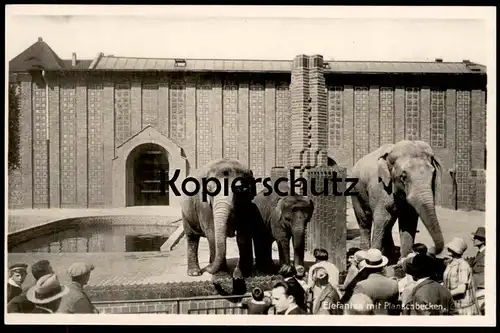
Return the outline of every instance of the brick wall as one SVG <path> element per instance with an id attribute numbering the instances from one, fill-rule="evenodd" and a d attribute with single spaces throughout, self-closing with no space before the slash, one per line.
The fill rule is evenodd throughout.
<path id="1" fill-rule="evenodd" d="M 20 144 L 21 200 L 13 193 L 11 207 L 35 208 L 58 207 L 108 207 L 112 205 L 112 161 L 119 145 L 146 126 L 153 126 L 183 148 L 192 169 L 218 157 L 236 158 L 252 167 L 256 177 L 268 177 L 273 166 L 303 169 L 325 164 L 327 152 L 340 165 L 350 169 L 357 159 L 381 144 L 411 138 L 429 141 L 443 165 L 441 192 L 454 195 L 441 195 L 438 201 L 443 207 L 454 208 L 457 200 L 459 208 L 468 209 L 477 200 L 468 194 L 470 169 L 485 169 L 486 105 L 484 90 L 452 87 L 436 89 L 395 78 L 387 80 L 376 77 L 351 79 L 356 75 L 325 77 L 322 56 L 296 56 L 291 74 L 221 74 L 217 76 L 188 74 L 139 75 L 111 74 L 83 76 L 72 74 L 61 77 L 50 74 L 48 94 L 41 75 L 20 75 Z M 47 99 L 49 106 L 48 119 L 44 109 Z M 449 173 L 455 171 L 455 180 Z M 46 136 L 47 125 L 50 135 Z"/>
<path id="2" fill-rule="evenodd" d="M 20 170 L 13 170 L 9 171 L 8 178 L 8 205 L 9 209 L 23 208 L 22 176 L 22 175 Z"/>

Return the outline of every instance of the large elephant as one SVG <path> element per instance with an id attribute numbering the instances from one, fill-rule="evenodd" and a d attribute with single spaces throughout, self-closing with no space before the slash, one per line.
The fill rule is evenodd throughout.
<path id="1" fill-rule="evenodd" d="M 206 237 L 209 243 L 210 255 L 210 263 L 204 270 L 215 276 L 226 274 L 227 270 L 226 252 L 227 238 L 236 236 L 239 250 L 239 261 L 232 277 L 239 278 L 251 275 L 253 263 L 252 240 L 249 228 L 249 224 L 251 217 L 249 213 L 255 193 L 255 184 L 252 171 L 236 160 L 220 159 L 211 162 L 195 171 L 191 177 L 196 178 L 201 185 L 206 178 L 208 190 L 212 193 L 216 192 L 216 183 L 212 181 L 208 182 L 208 178 L 217 178 L 222 187 L 218 194 L 210 195 L 204 198 L 204 194 L 200 190 L 195 196 L 187 196 L 182 203 L 182 216 L 184 229 L 187 240 L 187 261 L 188 267 L 187 272 L 189 276 L 197 276 L 202 274 L 199 264 L 198 255 L 198 249 L 200 237 Z M 227 193 L 224 193 L 225 179 L 227 179 Z M 187 189 L 191 193 L 194 189 Z"/>
<path id="2" fill-rule="evenodd" d="M 274 192 L 267 196 L 261 191 L 257 195 L 253 201 L 259 214 L 252 224 L 252 230 L 256 260 L 256 269 L 262 272 L 270 272 L 273 268 L 274 264 L 272 258 L 272 244 L 275 240 L 278 246 L 280 265 L 290 265 L 290 239 L 293 238 L 294 258 L 294 265 L 304 265 L 305 237 L 306 227 L 310 220 L 314 211 L 314 206 L 312 201 L 307 197 L 298 195 L 290 196 L 292 195 L 281 196 Z"/>
<path id="3" fill-rule="evenodd" d="M 440 185 L 441 167 L 430 146 L 426 142 L 404 140 L 394 144 L 387 144 L 368 154 L 359 160 L 352 169 L 351 176 L 360 179 L 354 188 L 358 195 L 352 197 L 352 204 L 360 230 L 361 248 L 366 250 L 370 247 L 379 249 L 388 257 L 394 259 L 394 242 L 392 236 L 392 228 L 397 218 L 399 227 L 401 248 L 401 257 L 406 257 L 411 251 L 415 236 L 419 217 L 423 222 L 434 242 L 437 254 L 443 250 L 444 240 L 435 209 L 436 188 Z"/>

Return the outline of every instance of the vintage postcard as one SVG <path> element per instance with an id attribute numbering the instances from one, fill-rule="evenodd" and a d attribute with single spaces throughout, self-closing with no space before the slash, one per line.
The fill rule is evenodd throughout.
<path id="1" fill-rule="evenodd" d="M 89 6 L 6 6 L 6 139 L 5 278 L 5 316 L 7 324 L 99 324 L 372 325 L 493 325 L 496 320 L 495 156 L 496 134 L 496 19 L 494 7 L 423 7 Z"/>

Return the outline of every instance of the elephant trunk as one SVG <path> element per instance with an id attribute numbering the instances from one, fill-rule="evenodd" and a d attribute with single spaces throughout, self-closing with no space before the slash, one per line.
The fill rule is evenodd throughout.
<path id="1" fill-rule="evenodd" d="M 304 264 L 305 241 L 305 229 L 303 228 L 297 228 L 292 231 L 293 244 L 294 252 L 294 264 L 295 266 L 299 265 L 303 266 Z"/>
<path id="2" fill-rule="evenodd" d="M 436 253 L 440 253 L 444 247 L 444 240 L 443 236 L 436 213 L 434 200 L 431 189 L 427 191 L 418 191 L 421 193 L 415 193 L 415 199 L 410 202 L 415 209 L 428 231 L 432 238 L 435 245 Z"/>
<path id="3" fill-rule="evenodd" d="M 214 221 L 215 245 L 215 258 L 212 264 L 212 272 L 215 273 L 226 265 L 226 241 L 228 226 L 228 219 L 231 212 L 232 206 L 232 195 L 227 196 L 215 196 L 214 199 L 213 213 Z"/>

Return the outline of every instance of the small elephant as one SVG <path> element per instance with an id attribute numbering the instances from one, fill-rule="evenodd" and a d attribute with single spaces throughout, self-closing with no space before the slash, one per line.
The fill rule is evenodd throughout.
<path id="1" fill-rule="evenodd" d="M 433 152 L 432 148 L 426 142 L 404 140 L 394 144 L 387 144 L 366 155 L 357 162 L 352 169 L 351 176 L 359 179 L 354 190 L 360 194 L 352 197 L 352 204 L 358 224 L 360 228 L 361 248 L 365 250 L 371 247 L 379 249 L 390 259 L 395 259 L 394 244 L 392 236 L 392 230 L 394 223 L 398 220 L 401 244 L 400 256 L 405 257 L 410 253 L 417 230 L 418 218 L 420 217 L 435 243 L 436 253 L 443 251 L 444 243 L 443 235 L 436 215 L 435 202 L 437 187 L 440 183 L 441 167 Z"/>
<path id="2" fill-rule="evenodd" d="M 220 159 L 209 163 L 197 170 L 191 177 L 195 178 L 201 185 L 201 190 L 193 196 L 188 196 L 183 199 L 181 208 L 184 229 L 187 240 L 187 262 L 188 266 L 187 275 L 192 276 L 197 276 L 202 274 L 199 264 L 198 255 L 198 249 L 200 237 L 207 237 L 210 251 L 210 264 L 204 270 L 215 276 L 227 274 L 226 247 L 226 238 L 236 236 L 239 252 L 239 262 L 233 273 L 234 278 L 246 277 L 251 275 L 253 263 L 252 240 L 249 228 L 252 200 L 255 196 L 255 184 L 252 171 L 236 160 Z M 207 179 L 206 187 L 210 193 L 216 193 L 216 183 L 211 181 L 207 182 L 210 177 L 216 178 L 221 186 L 219 194 L 209 195 L 203 200 L 203 179 Z M 227 193 L 224 193 L 225 179 L 228 185 Z M 186 190 L 192 193 L 192 188 Z"/>
<path id="3" fill-rule="evenodd" d="M 314 206 L 312 201 L 308 197 L 297 195 L 293 195 L 281 196 L 273 192 L 267 197 L 262 190 L 253 201 L 260 216 L 254 222 L 252 226 L 253 238 L 257 270 L 263 272 L 270 272 L 274 266 L 272 258 L 272 244 L 275 240 L 278 246 L 280 262 L 281 266 L 286 265 L 290 265 L 290 238 L 293 238 L 294 258 L 294 265 L 304 265 L 305 238 L 306 228 L 314 212 Z"/>

